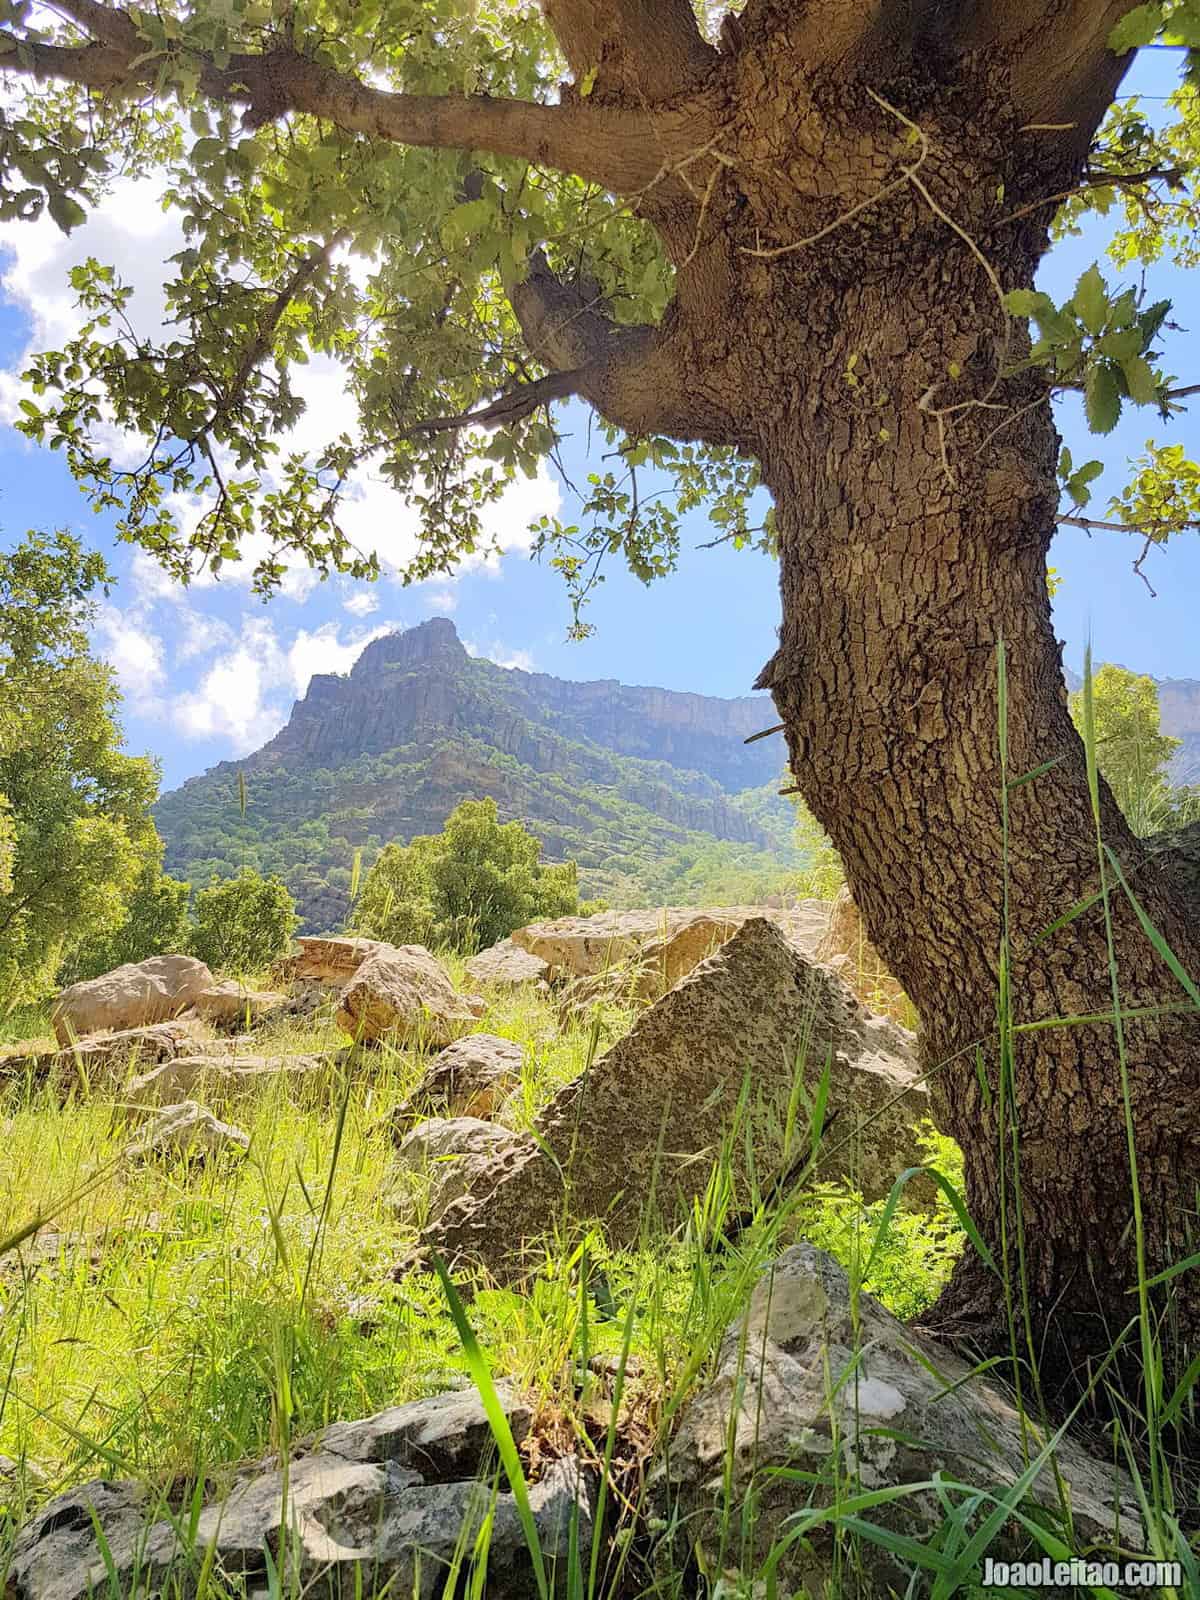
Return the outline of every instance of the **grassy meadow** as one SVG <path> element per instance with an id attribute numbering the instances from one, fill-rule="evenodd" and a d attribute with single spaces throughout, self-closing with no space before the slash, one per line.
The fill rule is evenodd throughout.
<path id="1" fill-rule="evenodd" d="M 250 1149 L 201 1160 L 173 1157 L 132 1164 L 120 1155 L 138 1122 L 116 1093 L 11 1081 L 0 1096 L 0 1238 L 10 1238 L 41 1218 L 45 1225 L 0 1259 L 0 1453 L 14 1464 L 0 1480 L 9 1529 L 53 1492 L 98 1477 L 138 1477 L 177 1499 L 197 1484 L 219 1488 L 235 1468 L 341 1418 L 353 1418 L 470 1381 L 468 1359 L 438 1280 L 424 1271 L 389 1277 L 423 1221 L 429 1179 L 397 1170 L 387 1115 L 420 1078 L 425 1058 L 413 1050 L 348 1050 L 328 1011 L 303 1023 L 263 1029 L 253 1048 L 267 1054 L 330 1052 L 328 1069 L 294 1080 L 282 1075 L 256 1096 L 228 1104 L 208 1095 L 208 1108 L 251 1135 Z M 593 1269 L 601 1268 L 614 1304 L 606 1311 L 580 1294 L 578 1240 L 557 1239 L 549 1217 L 544 1269 L 527 1292 L 480 1289 L 467 1312 L 494 1377 L 508 1379 L 533 1401 L 538 1421 L 524 1447 L 528 1468 L 569 1449 L 599 1450 L 593 1398 L 580 1380 L 579 1350 L 617 1358 L 629 1327 L 629 1374 L 616 1449 L 631 1484 L 660 1431 L 703 1375 L 752 1275 L 777 1247 L 781 1233 L 806 1236 L 850 1265 L 866 1258 L 881 1209 L 827 1184 L 804 1192 L 721 1251 L 712 1248 L 731 1200 L 718 1183 L 690 1226 L 614 1254 L 599 1237 L 587 1241 Z M 494 997 L 479 1027 L 522 1044 L 524 1084 L 506 1104 L 503 1120 L 520 1130 L 591 1055 L 629 1026 L 634 1013 L 611 1006 L 561 1023 L 551 998 L 529 990 Z M 896 1213 L 867 1285 L 904 1317 L 933 1300 L 962 1241 L 949 1208 L 934 1214 Z M 28 1011 L 9 1018 L 0 1046 L 36 1035 L 44 1019 Z"/>

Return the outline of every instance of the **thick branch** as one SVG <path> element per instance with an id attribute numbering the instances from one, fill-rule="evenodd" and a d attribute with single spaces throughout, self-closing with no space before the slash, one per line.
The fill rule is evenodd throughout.
<path id="1" fill-rule="evenodd" d="M 583 374 L 577 371 L 550 374 L 504 393 L 494 401 L 471 411 L 429 419 L 406 429 L 400 437 L 458 431 L 475 425 L 490 429 L 501 426 L 510 426 L 530 415 L 541 406 L 579 393 Z"/>
<path id="2" fill-rule="evenodd" d="M 689 0 L 542 0 L 543 11 L 578 82 L 594 75 L 593 95 L 603 99 L 620 99 L 634 104 L 657 103 L 694 91 L 716 60 L 716 53 L 701 36 Z"/>
<path id="3" fill-rule="evenodd" d="M 511 292 L 511 302 L 530 350 L 541 363 L 572 379 L 571 392 L 581 395 L 605 418 L 634 436 L 658 434 L 725 444 L 742 442 L 735 417 L 718 397 L 705 397 L 684 352 L 676 345 L 669 319 L 660 327 L 618 325 L 611 320 L 595 285 L 584 282 L 564 284 L 551 271 L 540 252 L 532 258 L 526 279 Z"/>
<path id="4" fill-rule="evenodd" d="M 650 185 L 663 170 L 712 136 L 699 107 L 667 113 L 622 110 L 586 100 L 550 105 L 481 96 L 435 96 L 392 93 L 373 88 L 285 47 L 262 54 L 233 55 L 222 68 L 201 54 L 200 90 L 211 99 L 247 105 L 247 124 L 260 125 L 292 111 L 325 119 L 350 132 L 407 145 L 482 151 L 527 160 L 572 173 L 620 193 L 632 193 Z M 3 71 L 71 82 L 102 93 L 124 93 L 155 88 L 163 58 L 145 56 L 143 42 L 128 35 L 129 18 L 89 0 L 66 0 L 72 15 L 95 35 L 94 42 L 80 46 L 47 45 L 0 32 L 0 65 Z"/>
<path id="5" fill-rule="evenodd" d="M 1108 48 L 1108 38 L 1121 18 L 1136 7 L 1140 0 L 1009 0 L 978 0 L 977 4 L 959 5 L 959 19 L 953 31 L 956 44 L 965 49 L 992 53 L 1007 66 L 1014 100 L 1030 123 L 1039 124 L 1045 136 L 1057 136 L 1074 156 L 1084 153 L 1135 53 L 1117 57 Z"/>

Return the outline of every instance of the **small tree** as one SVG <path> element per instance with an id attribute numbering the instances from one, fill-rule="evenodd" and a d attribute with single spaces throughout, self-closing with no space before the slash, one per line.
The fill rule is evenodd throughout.
<path id="1" fill-rule="evenodd" d="M 422 942 L 469 950 L 491 945 L 532 920 L 576 913 L 579 907 L 577 870 L 574 862 L 547 866 L 540 861 L 541 843 L 519 822 L 500 823 L 494 800 L 464 801 L 449 815 L 441 836 L 417 836 L 407 845 L 386 845 L 367 876 L 349 925 L 355 931 L 396 943 Z"/>
<path id="2" fill-rule="evenodd" d="M 188 911 L 190 885 L 161 872 L 161 851 L 148 855 L 126 905 L 126 918 L 115 928 L 81 945 L 69 956 L 58 978 L 65 984 L 97 976 L 126 963 L 139 962 L 156 955 L 186 950 L 192 937 Z"/>
<path id="3" fill-rule="evenodd" d="M 1161 733 L 1159 694 L 1153 679 L 1113 664 L 1105 664 L 1094 673 L 1092 690 L 1097 763 L 1132 830 L 1140 836 L 1148 836 L 1173 822 L 1181 798 L 1169 780 L 1169 764 L 1183 741 Z M 1070 696 L 1072 716 L 1078 727 L 1083 727 L 1083 690 Z"/>
<path id="4" fill-rule="evenodd" d="M 230 880 L 216 881 L 196 895 L 194 927 L 191 942 L 192 952 L 214 970 L 242 974 L 255 972 L 286 952 L 298 923 L 294 902 L 284 883 L 275 876 L 264 878 L 252 869 L 246 869 Z"/>

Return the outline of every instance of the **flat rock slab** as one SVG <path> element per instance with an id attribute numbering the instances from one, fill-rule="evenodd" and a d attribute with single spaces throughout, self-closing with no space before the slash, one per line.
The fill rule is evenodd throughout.
<path id="1" fill-rule="evenodd" d="M 726 1540 L 722 1511 L 754 1495 L 755 1516 L 740 1526 L 747 1542 L 740 1559 L 748 1576 L 788 1532 L 788 1519 L 833 1503 L 836 1496 L 911 1485 L 909 1492 L 861 1512 L 864 1520 L 923 1545 L 947 1522 L 943 1495 L 963 1504 L 963 1490 L 919 1488 L 941 1472 L 948 1481 L 1003 1495 L 1029 1463 L 1019 1415 L 1007 1393 L 978 1377 L 952 1351 L 905 1327 L 869 1294 L 860 1294 L 854 1312 L 845 1273 L 830 1257 L 806 1244 L 787 1250 L 764 1274 L 723 1340 L 715 1379 L 684 1407 L 675 1437 L 650 1479 L 650 1511 L 681 1532 L 679 1558 L 696 1550 L 728 1568 L 740 1555 Z M 1110 1551 L 1115 1531 L 1127 1553 L 1145 1549 L 1133 1487 L 1124 1469 L 1092 1455 L 1068 1434 L 1033 1481 L 1025 1506 L 1053 1527 L 1060 1515 L 1056 1468 L 1065 1480 L 1074 1528 L 1073 1550 Z M 820 1524 L 804 1539 L 793 1540 L 777 1575 L 780 1594 L 842 1593 L 835 1580 L 837 1555 L 828 1524 Z M 927 1592 L 927 1571 L 914 1578 L 908 1562 L 869 1538 L 857 1543 L 854 1594 L 874 1598 Z M 1011 1518 L 988 1549 L 996 1559 L 1028 1559 L 1042 1554 Z M 971 1521 L 977 1527 L 995 1506 L 985 1499 Z"/>
<path id="2" fill-rule="evenodd" d="M 491 1433 L 476 1394 L 455 1394 L 396 1408 L 361 1422 L 335 1424 L 295 1454 L 286 1474 L 270 1464 L 241 1476 L 225 1499 L 205 1506 L 198 1516 L 192 1553 L 181 1550 L 177 1529 L 140 1485 L 100 1481 L 50 1500 L 20 1531 L 6 1576 L 14 1600 L 84 1600 L 107 1593 L 192 1593 L 203 1553 L 215 1545 L 217 1572 L 263 1593 L 282 1542 L 288 1550 L 283 1589 L 326 1600 L 355 1594 L 361 1600 L 432 1600 L 443 1593 L 455 1551 L 471 1552 L 476 1530 L 490 1508 L 493 1518 L 484 1591 L 491 1600 L 532 1600 L 538 1590 L 513 1496 L 490 1493 Z M 567 1555 L 572 1519 L 576 1517 L 581 1549 L 591 1550 L 593 1485 L 574 1457 L 556 1461 L 528 1494 L 553 1593 L 566 1594 Z M 518 1440 L 529 1428 L 530 1412 L 501 1388 L 501 1401 Z M 107 1556 L 97 1542 L 93 1517 L 104 1532 Z"/>
<path id="3" fill-rule="evenodd" d="M 551 971 L 548 962 L 520 947 L 510 937 L 468 959 L 465 964 L 466 975 L 472 983 L 484 988 L 511 989 L 547 981 Z"/>
<path id="4" fill-rule="evenodd" d="M 29 1070 L 37 1080 L 48 1079 L 63 1088 L 86 1085 L 93 1089 L 118 1083 L 136 1067 L 168 1061 L 185 1054 L 193 1054 L 212 1037 L 210 1030 L 197 1020 L 186 1018 L 136 1028 L 91 1034 L 75 1041 L 70 1047 L 26 1045 L 0 1058 L 0 1076 L 19 1075 Z"/>
<path id="5" fill-rule="evenodd" d="M 239 1054 L 208 1054 L 179 1057 L 132 1079 L 126 1088 L 124 1098 L 135 1106 L 166 1105 L 191 1098 L 201 1089 L 227 1100 L 263 1090 L 282 1077 L 299 1078 L 321 1071 L 327 1065 L 321 1057 L 310 1055 L 271 1056 L 243 1053 Z"/>
<path id="6" fill-rule="evenodd" d="M 95 1031 L 128 1029 L 173 1019 L 194 1005 L 199 994 L 213 986 L 213 975 L 204 963 L 188 956 L 169 954 L 121 966 L 100 977 L 68 987 L 56 999 L 50 1019 L 59 1043 L 64 1046 Z"/>
<path id="7" fill-rule="evenodd" d="M 752 918 L 769 920 L 797 948 L 810 954 L 824 933 L 829 921 L 829 903 L 807 899 L 790 908 L 741 907 L 671 908 L 601 912 L 589 917 L 569 917 L 529 925 L 512 933 L 513 943 L 546 963 L 554 976 L 590 977 L 639 958 L 645 950 L 662 953 L 687 928 L 707 918 L 707 936 L 697 941 L 696 961 Z M 671 984 L 686 974 L 681 960 L 675 967 Z"/>
<path id="8" fill-rule="evenodd" d="M 287 959 L 289 964 L 287 976 L 290 981 L 313 980 L 339 985 L 347 981 L 371 954 L 394 947 L 386 943 L 365 938 L 333 936 L 300 937 L 298 955 Z"/>
<path id="9" fill-rule="evenodd" d="M 841 1112 L 819 1174 L 830 1177 L 848 1175 L 869 1200 L 884 1194 L 915 1155 L 914 1124 L 928 1114 L 927 1096 L 917 1077 L 914 1036 L 868 1012 L 833 974 L 805 959 L 771 922 L 755 917 L 640 1018 L 628 1034 L 550 1101 L 536 1122 L 536 1132 L 497 1159 L 472 1190 L 423 1235 L 423 1243 L 450 1260 L 481 1263 L 501 1281 L 520 1277 L 525 1243 L 545 1236 L 564 1209 L 578 1221 L 601 1220 L 610 1239 L 622 1243 L 636 1237 L 652 1202 L 670 1224 L 687 1215 L 693 1198 L 704 1191 L 724 1140 L 731 1136 L 746 1082 L 755 1166 L 761 1183 L 795 1161 L 800 1149 L 782 1150 L 779 1136 L 800 1075 L 811 1095 L 828 1060 L 831 1068 L 827 1113 Z M 731 1165 L 735 1176 L 744 1175 L 745 1141 L 740 1131 L 732 1141 Z"/>

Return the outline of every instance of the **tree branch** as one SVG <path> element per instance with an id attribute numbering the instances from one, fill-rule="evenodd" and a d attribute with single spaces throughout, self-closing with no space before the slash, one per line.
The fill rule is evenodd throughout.
<path id="1" fill-rule="evenodd" d="M 611 319 L 596 284 L 583 280 L 567 285 L 554 275 L 541 251 L 532 256 L 526 278 L 510 292 L 510 301 L 531 352 L 541 363 L 572 379 L 570 392 L 584 397 L 602 416 L 635 437 L 657 434 L 723 444 L 743 444 L 738 417 L 721 394 L 706 395 L 683 351 L 676 345 L 670 313 L 661 326 L 617 324 Z"/>
<path id="2" fill-rule="evenodd" d="M 1073 515 L 1060 515 L 1056 517 L 1057 524 L 1077 527 L 1087 531 L 1097 530 L 1130 533 L 1153 540 L 1164 534 L 1200 529 L 1200 519 L 1188 519 L 1181 521 L 1164 521 L 1141 524 L 1129 524 L 1115 521 L 1094 519 Z"/>
<path id="3" fill-rule="evenodd" d="M 1135 53 L 1117 57 L 1108 48 L 1108 39 L 1119 20 L 1138 5 L 1140 0 L 1038 0 L 981 0 L 980 4 L 960 6 L 960 18 L 951 30 L 955 44 L 961 49 L 991 53 L 1007 62 L 1015 104 L 1043 136 L 1054 136 L 1076 157 L 1085 151 Z"/>
<path id="4" fill-rule="evenodd" d="M 422 147 L 476 150 L 526 160 L 574 174 L 624 195 L 643 189 L 672 164 L 713 135 L 705 112 L 698 105 L 667 112 L 609 107 L 588 99 L 553 105 L 488 97 L 392 93 L 370 87 L 287 47 L 260 54 L 235 54 L 220 68 L 207 54 L 199 54 L 201 92 L 213 100 L 246 105 L 246 125 L 258 126 L 291 112 L 319 117 L 345 130 L 386 141 Z M 51 45 L 0 32 L 0 71 L 74 83 L 104 94 L 155 90 L 164 57 L 148 55 L 128 16 L 90 0 L 61 0 L 61 8 L 95 37 L 86 45 Z"/>
<path id="5" fill-rule="evenodd" d="M 489 428 L 512 425 L 530 415 L 542 405 L 579 393 L 584 374 L 579 371 L 553 373 L 504 393 L 488 405 L 464 413 L 429 419 L 404 430 L 398 437 L 454 431 L 474 426 Z"/>
<path id="6" fill-rule="evenodd" d="M 695 90 L 717 60 L 717 53 L 701 36 L 689 0 L 542 0 L 542 10 L 578 82 L 593 77 L 592 98 L 647 104 L 659 103 Z"/>

